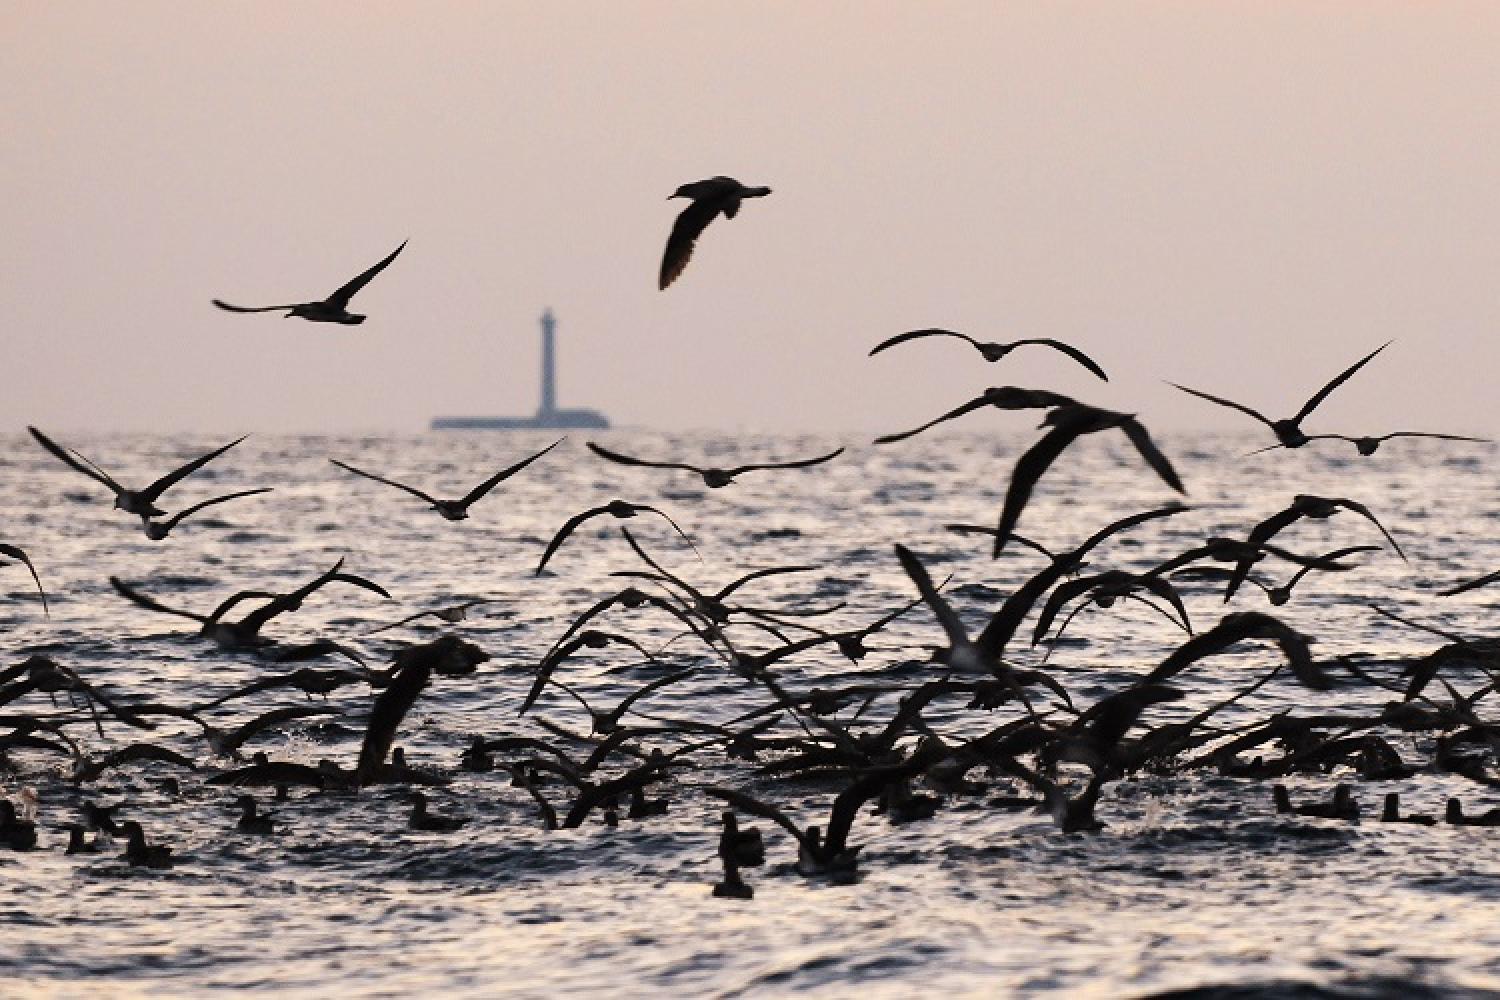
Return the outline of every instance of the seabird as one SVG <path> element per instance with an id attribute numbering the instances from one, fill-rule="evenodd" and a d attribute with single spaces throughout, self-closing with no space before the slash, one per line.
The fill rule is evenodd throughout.
<path id="1" fill-rule="evenodd" d="M 600 456 L 612 462 L 623 465 L 682 470 L 698 474 L 708 488 L 718 489 L 731 484 L 739 476 L 752 471 L 764 470 L 808 468 L 828 462 L 842 454 L 844 449 L 840 448 L 830 453 L 807 459 L 790 461 L 747 464 L 728 469 L 701 467 L 687 463 L 645 460 L 616 452 L 590 441 L 586 446 Z"/>
<path id="2" fill-rule="evenodd" d="M 404 491 L 428 503 L 445 519 L 451 521 L 460 521 L 468 518 L 468 508 L 482 498 L 498 484 L 525 468 L 561 443 L 563 438 L 519 462 L 500 471 L 477 486 L 460 500 L 444 500 L 436 499 L 413 487 L 363 471 L 335 459 L 328 460 L 333 464 L 351 473 Z"/>
<path id="3" fill-rule="evenodd" d="M 145 518 L 163 516 L 167 513 L 155 506 L 158 499 L 168 490 L 189 475 L 243 441 L 243 437 L 193 460 L 157 480 L 143 490 L 130 490 L 123 487 L 94 463 L 72 451 L 64 449 L 35 427 L 28 425 L 28 430 L 39 444 L 65 464 L 113 491 L 115 495 L 115 508 Z"/>
<path id="4" fill-rule="evenodd" d="M 1105 410 L 1079 403 L 1071 403 L 1051 409 L 1041 425 L 1053 428 L 1019 459 L 1011 477 L 996 534 L 994 555 L 998 557 L 1019 520 L 1037 482 L 1066 448 L 1083 435 L 1113 429 L 1121 430 L 1143 458 L 1166 484 L 1181 494 L 1187 492 L 1170 462 L 1155 444 L 1144 426 L 1131 414 Z"/>
<path id="5" fill-rule="evenodd" d="M 1309 435 L 1307 440 L 1341 440 L 1354 444 L 1358 453 L 1363 456 L 1372 456 L 1383 442 L 1396 438 L 1422 438 L 1479 443 L 1493 443 L 1491 439 L 1439 433 L 1404 431 L 1398 431 L 1376 436 L 1351 436 L 1339 434 L 1323 434 Z"/>
<path id="6" fill-rule="evenodd" d="M 1338 819 L 1351 822 L 1358 818 L 1360 809 L 1352 794 L 1352 788 L 1348 784 L 1340 783 L 1335 787 L 1332 801 L 1294 805 L 1291 801 L 1286 786 L 1279 784 L 1273 785 L 1273 799 L 1277 812 L 1283 814 L 1292 814 L 1316 818 Z"/>
<path id="7" fill-rule="evenodd" d="M 1010 343 L 982 342 L 962 333 L 942 328 L 927 328 L 905 332 L 892 337 L 879 344 L 869 352 L 871 356 L 902 343 L 917 339 L 931 337 L 947 337 L 960 339 L 972 345 L 987 362 L 997 362 L 1019 347 L 1030 345 L 1046 346 L 1067 355 L 1102 380 L 1108 381 L 1108 377 L 1101 367 L 1081 351 L 1063 342 L 1054 339 L 1040 338 L 1023 339 Z"/>
<path id="8" fill-rule="evenodd" d="M 1272 420 L 1245 405 L 1175 383 L 1168 383 L 1183 391 L 1216 404 L 1237 410 L 1267 425 L 1275 435 L 1281 447 L 1290 448 L 1302 447 L 1311 439 L 1300 427 L 1301 422 L 1336 389 L 1356 373 L 1362 367 L 1393 342 L 1388 341 L 1334 378 L 1321 389 L 1291 418 Z"/>
<path id="9" fill-rule="evenodd" d="M 616 499 L 605 505 L 591 508 L 574 515 L 566 521 L 549 543 L 535 571 L 535 575 L 540 575 L 553 554 L 577 527 L 591 518 L 607 514 L 619 519 L 629 519 L 642 512 L 653 513 L 665 519 L 697 555 L 697 548 L 671 517 L 657 508 L 647 505 L 631 503 Z"/>
<path id="10" fill-rule="evenodd" d="M 735 179 L 721 175 L 711 178 L 682 185 L 667 199 L 686 198 L 692 201 L 678 216 L 666 245 L 659 277 L 659 289 L 664 290 L 682 273 L 692 255 L 696 242 L 708 225 L 721 213 L 728 219 L 735 218 L 743 199 L 763 197 L 772 193 L 769 187 L 747 187 Z"/>
<path id="11" fill-rule="evenodd" d="M 153 869 L 168 869 L 173 866 L 171 846 L 147 844 L 143 829 L 137 821 L 127 821 L 121 824 L 121 830 L 128 839 L 126 852 L 121 857 L 127 860 L 132 867 L 145 867 Z"/>
<path id="12" fill-rule="evenodd" d="M 235 827 L 239 832 L 257 835 L 271 835 L 275 833 L 273 814 L 258 814 L 256 801 L 252 796 L 245 794 L 238 797 L 233 804 L 242 812 Z"/>
<path id="13" fill-rule="evenodd" d="M 356 325 L 364 322 L 367 316 L 348 313 L 347 307 L 352 297 L 393 261 L 407 245 L 404 240 L 391 254 L 335 291 L 326 300 L 291 304 L 260 307 L 246 307 L 233 305 L 218 299 L 213 299 L 213 304 L 222 309 L 233 312 L 246 313 L 286 311 L 286 318 L 298 317 L 317 322 L 330 322 L 348 325 Z"/>
<path id="14" fill-rule="evenodd" d="M 176 514 L 166 521 L 157 522 L 145 517 L 142 518 L 143 528 L 147 537 L 154 541 L 164 540 L 177 525 L 186 518 L 207 507 L 228 501 L 249 496 L 271 492 L 273 488 L 259 488 L 233 493 L 203 501 Z"/>
<path id="15" fill-rule="evenodd" d="M 1385 794 L 1380 821 L 1427 826 L 1435 825 L 1437 821 L 1434 817 L 1429 815 L 1413 814 L 1402 816 L 1400 812 L 1399 793 L 1395 792 Z"/>

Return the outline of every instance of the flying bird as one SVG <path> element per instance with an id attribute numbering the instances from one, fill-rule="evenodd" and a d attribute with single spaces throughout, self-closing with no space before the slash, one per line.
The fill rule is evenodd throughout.
<path id="1" fill-rule="evenodd" d="M 1080 403 L 1071 403 L 1049 411 L 1043 425 L 1053 428 L 1019 459 L 1011 477 L 996 535 L 994 554 L 998 556 L 1012 533 L 1037 482 L 1064 450 L 1082 435 L 1117 428 L 1123 432 L 1159 477 L 1180 494 L 1186 491 L 1170 462 L 1154 443 L 1146 429 L 1133 415 L 1100 409 Z"/>
<path id="2" fill-rule="evenodd" d="M 871 356 L 902 343 L 917 339 L 932 337 L 946 337 L 960 339 L 972 345 L 987 362 L 997 362 L 1019 347 L 1033 345 L 1050 347 L 1070 357 L 1102 380 L 1108 381 L 1108 376 L 1099 365 L 1081 351 L 1061 341 L 1047 338 L 1030 338 L 1007 343 L 982 342 L 960 332 L 939 328 L 925 328 L 896 335 L 882 342 L 869 352 Z"/>
<path id="3" fill-rule="evenodd" d="M 1308 440 L 1340 440 L 1354 444 L 1358 453 L 1363 456 L 1373 456 L 1383 442 L 1396 438 L 1421 438 L 1480 443 L 1492 443 L 1491 439 L 1440 433 L 1408 431 L 1397 431 L 1377 436 L 1351 436 L 1340 434 L 1324 434 L 1310 435 Z"/>
<path id="4" fill-rule="evenodd" d="M 940 423 L 960 417 L 979 409 L 989 406 L 1004 410 L 1047 409 L 1076 403 L 1072 398 L 1046 390 L 1037 390 L 1011 386 L 986 388 L 981 395 L 926 423 L 910 430 L 882 436 L 874 440 L 876 444 L 893 443 L 916 435 Z"/>
<path id="5" fill-rule="evenodd" d="M 666 245 L 659 278 L 659 289 L 664 290 L 681 275 L 690 259 L 697 240 L 709 224 L 721 213 L 730 220 L 735 217 L 744 198 L 764 197 L 772 192 L 769 187 L 748 187 L 727 176 L 715 177 L 682 185 L 667 199 L 688 198 L 692 202 L 678 216 Z"/>
<path id="6" fill-rule="evenodd" d="M 738 476 L 749 472 L 762 470 L 807 468 L 828 462 L 842 454 L 845 449 L 841 448 L 827 454 L 808 459 L 780 462 L 746 464 L 728 469 L 699 467 L 688 463 L 656 461 L 637 458 L 613 451 L 593 442 L 586 442 L 588 448 L 601 457 L 621 465 L 684 470 L 699 474 L 708 488 L 717 489 L 733 483 Z"/>
<path id="7" fill-rule="evenodd" d="M 664 512 L 651 506 L 634 504 L 621 500 L 613 500 L 608 504 L 583 511 L 568 519 L 549 543 L 535 571 L 535 575 L 540 575 L 553 554 L 574 530 L 585 521 L 596 516 L 607 514 L 619 519 L 628 519 L 642 512 L 649 512 L 663 517 L 696 553 L 696 547 L 678 525 Z"/>
<path id="8" fill-rule="evenodd" d="M 364 322 L 367 316 L 349 313 L 347 308 L 351 298 L 393 261 L 407 245 L 405 241 L 391 254 L 375 265 L 357 276 L 335 291 L 325 300 L 300 303 L 255 307 L 238 306 L 213 298 L 213 304 L 226 311 L 248 313 L 286 311 L 285 318 L 298 317 L 317 322 L 330 322 L 348 325 L 356 325 Z"/>
<path id="9" fill-rule="evenodd" d="M 419 612 L 371 631 L 368 635 L 373 635 L 403 626 L 426 617 L 433 617 L 449 624 L 456 624 L 467 620 L 469 610 L 476 607 L 500 602 L 496 599 L 472 599 L 461 603 Z"/>
<path id="10" fill-rule="evenodd" d="M 451 521 L 468 519 L 468 508 L 482 498 L 498 484 L 525 468 L 561 443 L 565 438 L 557 441 L 527 458 L 502 470 L 480 484 L 460 500 L 438 500 L 415 488 L 358 469 L 335 459 L 330 459 L 331 463 L 351 473 L 404 491 L 426 502 L 444 518 Z"/>
<path id="11" fill-rule="evenodd" d="M 157 480 L 143 490 L 130 490 L 123 487 L 94 463 L 69 450 L 65 450 L 35 427 L 28 426 L 29 432 L 46 450 L 70 467 L 115 492 L 115 508 L 145 518 L 164 516 L 166 512 L 156 507 L 156 503 L 164 493 L 183 479 L 243 441 L 244 436 L 184 465 Z"/>
<path id="12" fill-rule="evenodd" d="M 164 540 L 179 523 L 193 514 L 207 507 L 239 498 L 270 492 L 273 488 L 258 488 L 234 493 L 203 501 L 182 511 L 165 521 L 157 522 L 146 518 L 142 519 L 143 528 L 147 537 L 154 541 Z"/>
<path id="13" fill-rule="evenodd" d="M 1351 377 L 1367 363 L 1392 343 L 1388 341 L 1334 378 L 1309 399 L 1293 417 L 1276 420 L 1270 419 L 1248 406 L 1175 383 L 1169 383 L 1180 390 L 1214 403 L 1237 410 L 1267 425 L 1276 436 L 1280 447 L 1297 448 L 1307 444 L 1312 438 L 1301 430 L 1300 423 L 1336 389 Z"/>

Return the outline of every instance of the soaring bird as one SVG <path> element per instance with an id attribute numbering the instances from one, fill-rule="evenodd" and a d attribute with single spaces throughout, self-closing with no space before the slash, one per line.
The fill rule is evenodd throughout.
<path id="1" fill-rule="evenodd" d="M 29 426 L 28 430 L 42 447 L 70 467 L 115 492 L 115 508 L 145 518 L 164 516 L 166 512 L 154 506 L 164 493 L 183 479 L 243 441 L 243 437 L 191 461 L 157 480 L 143 490 L 130 490 L 123 487 L 94 463 L 69 450 L 65 450 L 35 427 Z"/>
<path id="2" fill-rule="evenodd" d="M 1298 448 L 1308 443 L 1312 438 L 1301 430 L 1300 425 L 1322 401 L 1391 343 L 1388 341 L 1334 378 L 1309 399 L 1293 417 L 1276 420 L 1270 419 L 1248 406 L 1174 383 L 1168 383 L 1181 390 L 1216 404 L 1237 410 L 1267 425 L 1275 435 L 1281 447 Z"/>
<path id="3" fill-rule="evenodd" d="M 498 472 L 477 486 L 460 500 L 444 500 L 436 499 L 417 489 L 361 470 L 334 459 L 330 459 L 331 463 L 351 473 L 404 491 L 428 503 L 444 518 L 450 521 L 468 519 L 468 508 L 482 498 L 498 484 L 525 468 L 561 443 L 565 438 L 557 441 L 538 452 Z"/>
<path id="4" fill-rule="evenodd" d="M 747 187 L 735 179 L 722 175 L 680 186 L 668 199 L 687 198 L 692 202 L 678 216 L 666 245 L 659 277 L 659 289 L 665 290 L 682 273 L 691 257 L 696 242 L 708 225 L 721 213 L 727 218 L 734 219 L 744 198 L 764 197 L 772 192 L 769 187 Z"/>
<path id="5" fill-rule="evenodd" d="M 1308 440 L 1340 440 L 1354 444 L 1359 454 L 1363 456 L 1373 455 L 1382 443 L 1395 438 L 1421 438 L 1478 443 L 1492 443 L 1491 439 L 1441 433 L 1408 431 L 1396 431 L 1376 436 L 1352 436 L 1340 434 L 1324 434 L 1310 435 Z"/>
<path id="6" fill-rule="evenodd" d="M 732 484 L 738 476 L 752 471 L 807 468 L 828 462 L 842 454 L 844 449 L 840 448 L 830 453 L 811 458 L 791 461 L 746 464 L 727 469 L 701 467 L 687 463 L 646 460 L 616 452 L 590 441 L 586 446 L 601 457 L 618 464 L 656 468 L 685 470 L 699 474 L 708 488 L 716 489 Z"/>
<path id="7" fill-rule="evenodd" d="M 324 300 L 291 304 L 257 307 L 236 306 L 218 299 L 213 299 L 213 304 L 224 310 L 241 313 L 269 312 L 285 310 L 285 318 L 298 317 L 317 322 L 330 322 L 348 325 L 356 325 L 364 322 L 367 316 L 349 313 L 347 307 L 352 297 L 393 261 L 407 245 L 405 241 L 388 256 L 340 287 Z"/>
<path id="8" fill-rule="evenodd" d="M 1051 410 L 1042 424 L 1053 428 L 1018 460 L 1010 481 L 996 535 L 994 554 L 998 556 L 1012 533 L 1037 482 L 1064 450 L 1082 435 L 1117 428 L 1123 432 L 1159 477 L 1180 494 L 1186 492 L 1172 465 L 1151 439 L 1146 429 L 1133 415 L 1100 409 L 1080 403 L 1070 403 Z"/>
<path id="9" fill-rule="evenodd" d="M 1008 343 L 982 342 L 960 332 L 939 328 L 927 328 L 905 332 L 892 337 L 879 344 L 869 352 L 871 356 L 902 343 L 921 338 L 936 337 L 946 337 L 960 339 L 972 345 L 987 362 L 997 362 L 1019 347 L 1033 345 L 1050 347 L 1070 357 L 1102 380 L 1108 381 L 1108 377 L 1101 367 L 1081 351 L 1063 342 L 1054 339 L 1040 338 L 1023 339 Z"/>

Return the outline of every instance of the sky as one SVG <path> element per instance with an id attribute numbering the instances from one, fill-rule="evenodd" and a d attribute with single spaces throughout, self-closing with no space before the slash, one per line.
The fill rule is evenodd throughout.
<path id="1" fill-rule="evenodd" d="M 597 407 L 619 424 L 667 429 L 860 432 L 905 429 L 997 384 L 1052 388 L 1170 429 L 1250 429 L 1247 419 L 1177 392 L 1171 379 L 1287 417 L 1328 378 L 1387 339 L 1396 343 L 1321 408 L 1308 428 L 1366 433 L 1400 428 L 1500 435 L 1493 380 L 1500 356 L 1500 4 L 1413 2 L 879 2 L 312 2 L 0 2 L 0 221 L 7 246 L 0 286 L 4 355 L 0 431 L 418 431 L 435 415 L 527 415 L 537 406 L 538 316 L 549 306 L 559 318 L 561 405 Z M 706 231 L 684 276 L 664 293 L 655 287 L 663 244 L 682 202 L 665 200 L 680 184 L 719 173 L 774 191 Z M 321 298 L 407 239 L 408 249 L 352 303 L 371 318 L 354 328 L 215 310 L 211 297 L 253 305 Z M 1083 348 L 1112 374 L 1107 385 L 1050 351 L 1019 352 L 993 366 L 959 343 L 923 341 L 868 359 L 869 348 L 894 333 L 935 325 L 993 340 L 1054 336 Z M 986 412 L 967 428 L 1029 428 L 1028 418 Z"/>

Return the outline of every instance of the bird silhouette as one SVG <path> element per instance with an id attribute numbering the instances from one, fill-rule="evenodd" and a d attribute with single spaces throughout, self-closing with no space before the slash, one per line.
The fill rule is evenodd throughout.
<path id="1" fill-rule="evenodd" d="M 1049 347 L 1068 356 L 1102 380 L 1108 381 L 1108 377 L 1101 367 L 1081 351 L 1061 341 L 1045 338 L 1023 339 L 1008 343 L 982 342 L 963 333 L 941 328 L 925 328 L 896 335 L 880 343 L 868 353 L 872 356 L 902 343 L 918 339 L 933 337 L 955 338 L 966 342 L 974 347 L 987 362 L 997 362 L 1019 347 L 1033 345 Z"/>
<path id="2" fill-rule="evenodd" d="M 347 325 L 363 324 L 367 316 L 349 313 L 347 308 L 352 297 L 388 266 L 405 247 L 405 240 L 392 253 L 336 290 L 324 300 L 280 305 L 253 307 L 237 306 L 218 299 L 213 299 L 213 304 L 226 311 L 242 313 L 285 311 L 285 318 L 297 317 L 316 322 L 329 322 Z"/>
<path id="3" fill-rule="evenodd" d="M 659 277 L 659 289 L 664 290 L 678 278 L 689 262 L 698 239 L 709 224 L 721 213 L 730 220 L 735 217 L 744 199 L 763 197 L 771 193 L 770 187 L 747 187 L 734 179 L 723 175 L 682 185 L 667 199 L 686 198 L 692 202 L 679 214 L 666 244 Z"/>
<path id="4" fill-rule="evenodd" d="M 1279 447 L 1298 448 L 1308 443 L 1311 439 L 1301 428 L 1300 424 L 1336 389 L 1351 377 L 1367 363 L 1392 343 L 1388 341 L 1334 378 L 1309 399 L 1293 417 L 1273 420 L 1243 404 L 1174 383 L 1168 383 L 1183 391 L 1222 406 L 1237 410 L 1267 425 L 1277 437 Z"/>
<path id="5" fill-rule="evenodd" d="M 532 455 L 498 472 L 480 484 L 459 500 L 442 500 L 433 498 L 426 493 L 413 487 L 361 470 L 335 459 L 328 460 L 333 464 L 351 473 L 404 491 L 428 503 L 446 520 L 455 521 L 468 519 L 468 508 L 489 493 L 496 485 L 522 470 L 560 444 L 563 438 Z"/>
<path id="6" fill-rule="evenodd" d="M 1041 477 L 1066 448 L 1083 435 L 1111 429 L 1120 429 L 1160 478 L 1179 493 L 1186 493 L 1185 488 L 1169 461 L 1152 440 L 1145 427 L 1131 414 L 1109 411 L 1078 403 L 1071 403 L 1054 408 L 1048 413 L 1043 425 L 1053 428 L 1019 459 L 1010 480 L 996 534 L 994 556 L 1000 554 L 1014 529 L 1035 486 Z"/>
<path id="7" fill-rule="evenodd" d="M 191 461 L 162 477 L 143 490 L 130 490 L 123 487 L 94 463 L 70 450 L 65 450 L 36 428 L 28 426 L 29 432 L 47 451 L 70 467 L 110 489 L 115 495 L 115 508 L 145 518 L 164 516 L 166 512 L 154 506 L 164 493 L 183 479 L 243 441 L 243 437 Z"/>
<path id="8" fill-rule="evenodd" d="M 647 460 L 634 457 L 610 450 L 593 442 L 587 442 L 587 447 L 600 456 L 612 462 L 624 465 L 689 471 L 700 475 L 707 487 L 715 489 L 730 485 L 739 476 L 752 471 L 807 468 L 828 462 L 842 454 L 845 449 L 841 448 L 827 454 L 807 459 L 790 461 L 746 464 L 727 469 L 702 467 L 687 463 Z"/>

